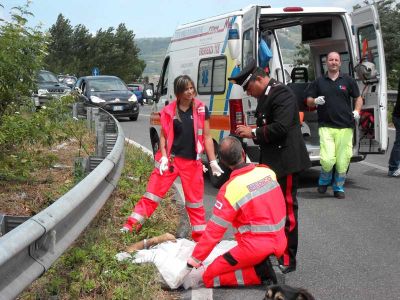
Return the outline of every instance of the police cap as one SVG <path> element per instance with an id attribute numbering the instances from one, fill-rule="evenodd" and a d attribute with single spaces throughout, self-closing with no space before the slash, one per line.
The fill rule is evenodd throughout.
<path id="1" fill-rule="evenodd" d="M 235 76 L 228 78 L 228 80 L 234 83 L 242 86 L 245 91 L 246 91 L 248 84 L 253 77 L 253 73 L 256 71 L 257 67 L 256 61 L 253 59 L 251 59 L 243 70 L 241 70 L 239 74 Z"/>

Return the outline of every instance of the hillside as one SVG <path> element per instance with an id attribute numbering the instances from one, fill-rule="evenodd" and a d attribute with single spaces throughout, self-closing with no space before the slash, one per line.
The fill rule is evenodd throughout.
<path id="1" fill-rule="evenodd" d="M 142 38 L 134 39 L 137 45 L 140 50 L 139 57 L 146 62 L 146 67 L 143 73 L 143 76 L 159 75 L 161 70 L 163 61 L 171 38 L 167 37 L 168 38 Z"/>

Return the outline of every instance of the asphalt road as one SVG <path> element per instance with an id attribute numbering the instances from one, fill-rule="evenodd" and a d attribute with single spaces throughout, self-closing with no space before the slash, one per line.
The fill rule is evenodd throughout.
<path id="1" fill-rule="evenodd" d="M 351 164 L 346 183 L 346 200 L 333 198 L 331 189 L 323 198 L 317 193 L 316 186 L 319 173 L 319 167 L 309 169 L 302 174 L 298 195 L 299 203 L 299 246 L 297 271 L 286 275 L 286 284 L 306 288 L 318 299 L 400 299 L 400 236 L 399 232 L 400 220 L 400 179 L 387 177 L 388 152 L 384 155 L 371 155 L 363 162 Z M 244 288 L 240 289 L 216 289 L 212 290 L 202 289 L 183 292 L 182 297 L 188 299 L 262 299 L 265 293 L 263 288 Z M 121 121 L 126 136 L 150 149 L 149 132 L 149 122 L 150 106 L 143 106 L 137 122 Z M 205 198 L 208 214 L 212 208 L 217 190 L 206 180 Z M 394 131 L 389 129 L 390 151 L 394 138 Z"/>

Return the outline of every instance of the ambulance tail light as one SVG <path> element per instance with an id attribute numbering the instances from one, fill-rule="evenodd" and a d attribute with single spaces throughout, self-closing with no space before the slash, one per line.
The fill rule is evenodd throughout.
<path id="1" fill-rule="evenodd" d="M 230 131 L 233 135 L 238 125 L 244 125 L 245 123 L 245 117 L 244 115 L 242 99 L 243 95 L 243 88 L 237 84 L 233 84 L 232 89 L 230 94 L 229 105 L 230 127 Z"/>
<path id="2" fill-rule="evenodd" d="M 285 12 L 302 12 L 303 10 L 303 8 L 301 7 L 286 7 L 282 10 Z"/>

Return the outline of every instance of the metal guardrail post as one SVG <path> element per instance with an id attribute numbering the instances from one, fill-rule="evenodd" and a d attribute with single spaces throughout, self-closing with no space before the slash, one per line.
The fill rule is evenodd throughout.
<path id="1" fill-rule="evenodd" d="M 91 107 L 87 107 L 87 111 L 86 109 L 87 115 L 87 127 L 91 132 L 92 130 L 92 113 L 93 115 L 92 109 Z"/>
<path id="2" fill-rule="evenodd" d="M 106 126 L 105 122 L 97 121 L 96 124 L 96 156 L 103 157 L 107 156 L 106 155 L 106 150 L 105 131 Z"/>
<path id="3" fill-rule="evenodd" d="M 75 119 L 79 118 L 78 117 L 78 103 L 74 103 L 72 107 L 72 117 Z"/>

